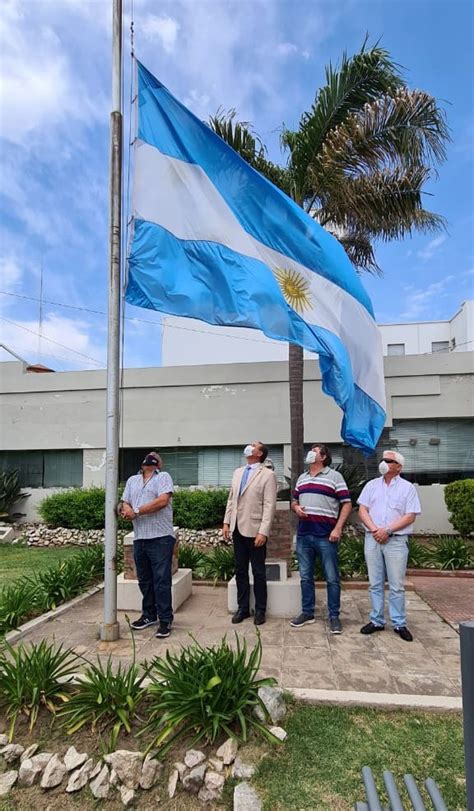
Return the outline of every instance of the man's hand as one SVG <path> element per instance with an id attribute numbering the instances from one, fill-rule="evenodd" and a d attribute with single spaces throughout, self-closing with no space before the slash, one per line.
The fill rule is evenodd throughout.
<path id="1" fill-rule="evenodd" d="M 267 540 L 266 536 L 260 533 L 258 533 L 255 538 L 255 542 L 254 543 L 255 547 L 259 547 L 264 545 L 265 544 Z"/>
<path id="2" fill-rule="evenodd" d="M 132 520 L 136 517 L 134 512 L 130 505 L 126 504 L 123 504 L 121 509 L 121 513 L 122 517 L 128 520 Z"/>
<path id="3" fill-rule="evenodd" d="M 331 532 L 329 536 L 329 541 L 335 543 L 339 542 L 341 537 L 341 529 L 336 526 L 335 526 Z"/>
<path id="4" fill-rule="evenodd" d="M 295 504 L 294 508 L 294 511 L 299 518 L 306 518 L 307 516 L 304 508 L 299 505 L 300 504 Z"/>
<path id="5" fill-rule="evenodd" d="M 382 528 L 378 528 L 372 533 L 375 541 L 380 544 L 385 544 L 388 540 L 390 536 L 386 529 Z"/>
<path id="6" fill-rule="evenodd" d="M 230 525 L 225 523 L 224 522 L 222 530 L 222 534 L 225 541 L 230 539 Z"/>

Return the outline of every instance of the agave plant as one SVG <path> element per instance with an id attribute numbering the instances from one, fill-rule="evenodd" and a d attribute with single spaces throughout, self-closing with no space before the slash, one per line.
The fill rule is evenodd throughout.
<path id="1" fill-rule="evenodd" d="M 367 567 L 364 552 L 364 540 L 360 538 L 348 536 L 343 536 L 338 546 L 339 564 L 340 572 L 343 577 L 348 577 L 367 576 Z"/>
<path id="2" fill-rule="evenodd" d="M 201 567 L 201 571 L 203 578 L 216 581 L 229 581 L 235 573 L 235 561 L 233 549 L 230 547 L 222 547 L 216 546 L 210 553 L 203 555 L 203 559 Z"/>
<path id="3" fill-rule="evenodd" d="M 426 559 L 428 564 L 435 568 L 443 570 L 455 570 L 467 568 L 474 566 L 474 551 L 473 546 L 457 536 L 441 536 L 434 541 L 434 544 L 427 548 Z"/>
<path id="4" fill-rule="evenodd" d="M 35 725 L 41 706 L 45 707 L 51 713 L 55 714 L 62 703 L 68 700 L 72 686 L 68 682 L 77 669 L 77 658 L 71 650 L 58 647 L 43 640 L 38 644 L 25 646 L 21 643 L 14 647 L 4 641 L 4 648 L 0 654 L 0 707 L 4 710 L 6 718 L 9 723 L 9 739 L 12 740 L 18 717 L 22 714 L 28 717 L 30 729 Z"/>
<path id="5" fill-rule="evenodd" d="M 40 608 L 42 599 L 41 590 L 38 583 L 32 581 L 26 577 L 19 578 L 19 580 L 4 586 L 0 593 L 0 635 L 16 628 L 25 620 L 35 615 Z"/>
<path id="6" fill-rule="evenodd" d="M 5 472 L 0 472 L 0 520 L 5 521 L 12 520 L 22 514 L 16 513 L 10 517 L 10 508 L 16 503 L 28 497 L 29 493 L 22 493 L 19 481 L 19 473 L 17 469 L 9 473 Z"/>
<path id="7" fill-rule="evenodd" d="M 180 544 L 178 548 L 178 555 L 179 567 L 191 569 L 194 576 L 199 575 L 204 558 L 204 554 L 194 546 L 190 544 Z"/>

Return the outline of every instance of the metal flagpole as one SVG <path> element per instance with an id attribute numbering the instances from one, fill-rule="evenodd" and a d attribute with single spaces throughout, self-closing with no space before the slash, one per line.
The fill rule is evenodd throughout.
<path id="1" fill-rule="evenodd" d="M 119 437 L 120 324 L 121 300 L 121 209 L 122 187 L 122 0 L 112 0 L 113 6 L 112 50 L 112 107 L 110 129 L 109 267 L 108 292 L 108 335 L 106 421 L 106 475 L 104 605 L 103 622 L 100 627 L 100 638 L 105 641 L 113 641 L 119 638 L 120 630 L 117 620 L 117 568 L 116 564 L 117 542 L 117 517 L 116 510 L 118 483 Z"/>

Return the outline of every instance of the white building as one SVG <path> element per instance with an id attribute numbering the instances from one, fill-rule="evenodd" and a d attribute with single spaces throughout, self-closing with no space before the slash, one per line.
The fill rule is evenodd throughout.
<path id="1" fill-rule="evenodd" d="M 288 347 L 284 342 L 269 340 L 260 331 L 244 328 L 216 327 L 191 319 L 166 316 L 163 320 L 162 366 L 179 366 L 183 365 L 279 361 L 285 360 L 288 355 Z M 384 355 L 412 355 L 445 352 L 474 351 L 474 300 L 464 301 L 456 314 L 449 320 L 379 325 L 382 335 Z M 304 353 L 307 359 L 314 357 L 311 353 Z"/>

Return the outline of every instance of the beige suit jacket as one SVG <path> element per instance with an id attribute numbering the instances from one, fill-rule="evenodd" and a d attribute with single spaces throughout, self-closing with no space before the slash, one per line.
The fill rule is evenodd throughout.
<path id="1" fill-rule="evenodd" d="M 245 466 L 235 470 L 233 476 L 225 514 L 224 523 L 229 525 L 232 532 L 237 525 L 240 533 L 247 537 L 254 537 L 259 533 L 265 535 L 268 539 L 276 508 L 277 483 L 275 475 L 273 471 L 260 465 L 252 474 L 239 498 L 240 486 Z"/>

